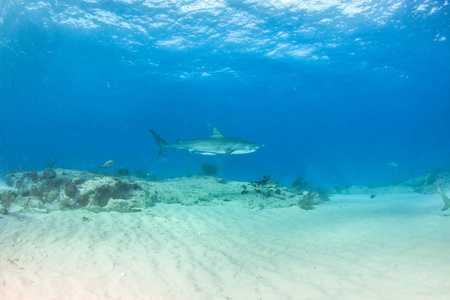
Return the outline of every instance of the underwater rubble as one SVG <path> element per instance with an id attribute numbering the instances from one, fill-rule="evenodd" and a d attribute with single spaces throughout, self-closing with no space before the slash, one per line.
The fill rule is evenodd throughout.
<path id="1" fill-rule="evenodd" d="M 54 168 L 50 167 L 42 171 L 16 171 L 5 176 L 6 183 L 11 189 L 0 190 L 0 213 L 5 214 L 9 212 L 26 211 L 48 212 L 52 210 L 63 210 L 82 209 L 94 212 L 110 211 L 123 212 L 133 212 L 151 207 L 158 203 L 205 206 L 210 205 L 238 205 L 243 207 L 260 209 L 269 208 L 279 208 L 297 206 L 307 210 L 312 209 L 318 204 L 328 199 L 328 194 L 315 191 L 308 191 L 292 188 L 280 187 L 270 179 L 270 175 L 265 175 L 262 181 L 248 182 L 231 181 L 211 176 L 191 176 L 155 181 L 146 180 L 139 176 L 121 176 L 105 174 L 98 174 L 84 171 Z"/>

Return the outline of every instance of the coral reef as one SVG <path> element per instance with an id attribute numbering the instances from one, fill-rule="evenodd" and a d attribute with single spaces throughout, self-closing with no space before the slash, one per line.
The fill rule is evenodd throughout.
<path id="1" fill-rule="evenodd" d="M 450 188 L 450 170 L 436 169 L 414 177 L 402 182 L 396 182 L 395 184 L 369 187 L 367 186 L 354 186 L 348 185 L 339 187 L 335 187 L 332 189 L 333 193 L 356 194 L 360 194 L 364 193 L 373 195 L 387 193 L 412 193 L 431 194 L 436 193 L 436 187 L 439 186 L 445 190 Z"/>
<path id="2" fill-rule="evenodd" d="M 260 181 L 256 181 L 252 182 L 252 185 L 257 186 L 255 185 L 261 186 L 265 186 L 267 187 L 272 186 L 276 186 L 276 185 L 272 180 L 269 174 L 265 174 L 267 175 L 264 175 L 262 180 Z"/>
<path id="3" fill-rule="evenodd" d="M 265 197 L 276 197 L 283 200 L 287 197 L 296 199 L 298 204 L 302 209 L 309 210 L 313 209 L 322 202 L 329 200 L 329 193 L 324 189 L 310 190 L 306 190 L 306 188 L 310 188 L 310 184 L 306 182 L 301 178 L 297 179 L 292 185 L 294 188 L 290 190 L 286 188 L 282 187 L 278 187 L 276 183 L 272 181 L 271 177 L 267 173 L 261 181 L 256 181 L 251 183 L 255 189 L 255 193 L 261 194 Z"/>
<path id="4" fill-rule="evenodd" d="M 5 179 L 8 185 L 15 189 L 0 191 L 1 206 L 0 212 L 4 214 L 24 210 L 43 212 L 58 209 L 64 210 L 77 209 L 83 209 L 95 212 L 109 211 L 128 212 L 138 211 L 153 206 L 157 203 L 191 205 L 240 205 L 250 208 L 272 208 L 298 206 L 304 209 L 311 209 L 323 201 L 325 193 L 318 191 L 304 192 L 292 191 L 284 187 L 280 187 L 267 175 L 260 181 L 256 181 L 251 183 L 230 181 L 210 176 L 190 176 L 159 181 L 149 181 L 137 176 L 130 175 L 126 177 L 73 170 L 47 168 L 39 172 L 31 172 L 19 171 L 7 175 Z"/>
<path id="5" fill-rule="evenodd" d="M 25 209 L 45 209 L 45 204 L 56 204 L 61 210 L 70 209 L 82 208 L 93 211 L 117 211 L 124 212 L 133 211 L 152 206 L 151 202 L 147 201 L 147 193 L 136 183 L 110 176 L 103 176 L 81 171 L 48 168 L 41 172 L 14 172 L 5 177 L 7 184 L 15 188 L 14 192 L 9 191 L 1 193 L 2 206 L 5 213 L 14 202 Z"/>
<path id="6" fill-rule="evenodd" d="M 438 169 L 433 171 L 428 172 L 422 175 L 411 179 L 405 182 L 404 185 L 413 189 L 414 192 L 419 193 L 423 193 L 428 194 L 436 192 L 436 185 L 443 185 L 442 183 L 446 178 L 448 181 L 448 173 L 443 170 Z"/>

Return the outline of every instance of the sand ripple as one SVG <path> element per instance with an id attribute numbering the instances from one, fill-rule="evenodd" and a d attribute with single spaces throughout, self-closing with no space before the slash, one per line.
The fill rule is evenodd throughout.
<path id="1" fill-rule="evenodd" d="M 0 220 L 2 231 L 0 235 L 0 298 L 53 299 L 295 299 L 446 299 L 450 284 L 447 279 L 450 272 L 450 266 L 445 264 L 450 237 L 450 219 L 434 208 L 441 204 L 432 196 L 409 196 L 392 199 L 383 198 L 370 202 L 362 196 L 338 196 L 327 205 L 312 211 L 305 211 L 295 207 L 283 209 L 250 210 L 245 208 L 220 206 L 194 207 L 175 205 L 158 205 L 150 210 L 131 214 L 109 213 L 92 213 L 80 211 L 53 212 L 49 214 L 22 214 L 3 216 Z"/>

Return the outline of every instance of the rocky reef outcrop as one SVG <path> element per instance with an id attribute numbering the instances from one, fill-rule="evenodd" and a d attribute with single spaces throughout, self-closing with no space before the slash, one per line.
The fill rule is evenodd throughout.
<path id="1" fill-rule="evenodd" d="M 146 192 L 136 183 L 130 180 L 117 177 L 97 175 L 88 172 L 72 170 L 47 168 L 43 171 L 39 172 L 34 171 L 30 172 L 15 172 L 7 175 L 5 178 L 6 183 L 15 189 L 2 192 L 1 194 L 3 214 L 7 212 L 13 204 L 24 209 L 32 209 L 40 211 L 47 211 L 53 209 L 59 209 L 64 210 L 82 208 L 92 211 L 110 211 L 129 212 L 138 210 L 153 205 Z"/>
<path id="2" fill-rule="evenodd" d="M 394 184 L 382 186 L 352 186 L 334 187 L 332 190 L 333 193 L 348 194 L 373 194 L 398 193 L 409 193 L 432 194 L 437 193 L 437 186 L 439 186 L 446 191 L 450 188 L 450 170 L 436 169 L 437 170 L 432 170 L 401 182 L 397 182 Z"/>
<path id="3" fill-rule="evenodd" d="M 62 210 L 83 209 L 95 212 L 109 211 L 126 212 L 132 212 L 151 207 L 158 203 L 205 206 L 206 205 L 237 205 L 252 208 L 273 208 L 298 206 L 304 209 L 311 209 L 324 200 L 318 192 L 310 192 L 280 187 L 270 179 L 270 175 L 265 175 L 262 181 L 246 182 L 229 181 L 211 176 L 192 176 L 156 181 L 150 181 L 139 177 L 96 174 L 83 171 L 48 168 L 42 171 L 20 172 L 9 173 L 5 178 L 6 183 L 14 189 L 0 191 L 0 213 L 6 214 L 10 211 L 29 210 L 44 212 L 58 209 Z"/>

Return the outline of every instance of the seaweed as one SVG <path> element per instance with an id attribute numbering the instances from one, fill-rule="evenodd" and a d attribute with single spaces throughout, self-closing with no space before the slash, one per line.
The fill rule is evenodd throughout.
<path id="1" fill-rule="evenodd" d="M 54 168 L 55 164 L 56 164 L 56 160 L 55 159 L 51 159 L 47 161 L 46 164 L 47 168 Z"/>
<path id="2" fill-rule="evenodd" d="M 301 191 L 306 191 L 310 189 L 311 187 L 310 183 L 306 181 L 305 181 L 303 177 L 300 177 L 293 181 L 291 188 L 295 190 Z"/>
<path id="3" fill-rule="evenodd" d="M 217 174 L 218 170 L 218 166 L 214 164 L 208 163 L 203 163 L 201 167 L 203 174 L 207 176 L 215 176 Z"/>
<path id="4" fill-rule="evenodd" d="M 303 195 L 299 201 L 299 205 L 302 209 L 309 210 L 313 209 L 319 204 L 326 201 L 329 201 L 330 197 L 330 193 L 327 189 L 319 188 L 314 188 L 309 182 L 305 181 L 303 177 L 298 177 L 292 184 L 292 190 L 298 194 Z"/>
<path id="5" fill-rule="evenodd" d="M 329 201 L 330 197 L 330 196 L 329 192 L 325 189 L 323 189 L 319 188 L 319 189 L 309 191 L 304 193 L 300 200 L 299 201 L 299 205 L 302 209 L 309 210 L 315 209 L 316 206 L 321 203 L 327 201 Z"/>
<path id="6" fill-rule="evenodd" d="M 8 210 L 11 205 L 17 197 L 17 194 L 11 191 L 3 191 L 5 192 L 1 193 L 0 200 L 2 207 L 0 211 L 0 213 L 4 215 L 8 214 Z"/>
<path id="7" fill-rule="evenodd" d="M 317 191 L 318 197 L 321 203 L 322 202 L 329 201 L 330 199 L 330 194 L 327 189 L 321 188 L 319 188 L 315 190 Z"/>
<path id="8" fill-rule="evenodd" d="M 119 168 L 114 174 L 116 176 L 122 177 L 127 176 L 131 175 L 130 174 L 129 170 L 123 167 Z"/>

